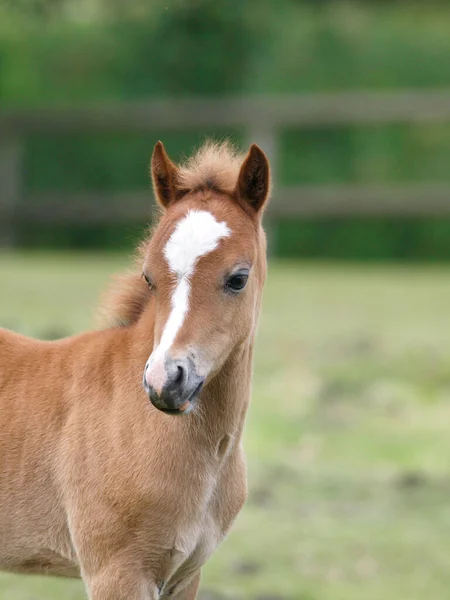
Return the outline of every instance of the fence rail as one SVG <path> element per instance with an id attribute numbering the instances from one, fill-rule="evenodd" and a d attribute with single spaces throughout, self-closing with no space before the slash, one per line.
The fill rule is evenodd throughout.
<path id="1" fill-rule="evenodd" d="M 388 92 L 353 92 L 296 96 L 243 98 L 208 100 L 204 99 L 164 100 L 71 108 L 19 110 L 0 110 L 0 244 L 7 245 L 14 243 L 14 224 L 20 221 L 39 221 L 52 222 L 75 221 L 89 223 L 147 218 L 150 213 L 150 192 L 125 192 L 118 194 L 99 194 L 86 192 L 74 195 L 70 193 L 27 195 L 22 192 L 22 150 L 26 136 L 33 134 L 56 134 L 64 136 L 82 132 L 99 133 L 128 133 L 161 130 L 184 130 L 217 127 L 238 127 L 245 130 L 249 141 L 257 141 L 267 152 L 274 168 L 275 196 L 269 215 L 278 216 L 334 216 L 364 215 L 405 216 L 450 214 L 450 184 L 436 182 L 385 186 L 373 185 L 292 186 L 280 188 L 277 184 L 277 142 L 280 129 L 288 127 L 327 127 L 339 125 L 383 125 L 395 123 L 421 123 L 450 121 L 450 88 L 441 90 Z"/>

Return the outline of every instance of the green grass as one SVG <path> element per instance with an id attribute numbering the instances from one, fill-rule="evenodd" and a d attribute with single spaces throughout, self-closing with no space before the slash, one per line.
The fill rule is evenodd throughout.
<path id="1" fill-rule="evenodd" d="M 227 540 L 204 569 L 203 589 L 208 599 L 261 600 L 399 600 L 439 600 L 448 596 L 450 581 L 448 543 L 450 532 L 450 277 L 449 270 L 399 267 L 359 267 L 277 263 L 271 265 L 257 346 L 253 398 L 246 434 L 251 494 L 248 502 Z M 0 255 L 0 324 L 31 334 L 48 338 L 90 327 L 97 297 L 111 273 L 127 265 L 125 258 L 97 255 L 18 255 Z M 82 586 L 76 582 L 0 575 L 0 599 L 37 600 L 66 598 L 76 600 L 83 598 Z"/>

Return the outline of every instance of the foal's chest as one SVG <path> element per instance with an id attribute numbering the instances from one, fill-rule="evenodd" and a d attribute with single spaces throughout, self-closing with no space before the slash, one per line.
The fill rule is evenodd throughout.
<path id="1" fill-rule="evenodd" d="M 183 574 L 194 573 L 205 563 L 215 550 L 220 542 L 223 538 L 225 533 L 222 529 L 221 523 L 216 519 L 212 511 L 210 510 L 203 513 L 202 518 L 189 524 L 177 532 L 176 539 L 173 565 L 178 572 L 177 575 Z"/>
<path id="2" fill-rule="evenodd" d="M 187 512 L 187 518 L 179 523 L 175 535 L 174 550 L 171 557 L 166 589 L 172 589 L 181 586 L 193 576 L 211 556 L 228 531 L 233 521 L 242 507 L 246 497 L 246 481 L 245 466 L 240 457 L 233 457 L 231 464 L 222 465 L 209 499 L 200 510 L 198 506 Z"/>

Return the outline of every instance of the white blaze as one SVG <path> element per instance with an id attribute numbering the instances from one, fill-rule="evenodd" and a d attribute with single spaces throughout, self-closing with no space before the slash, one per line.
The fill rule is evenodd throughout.
<path id="1" fill-rule="evenodd" d="M 171 311 L 161 337 L 160 343 L 151 356 L 151 361 L 164 355 L 170 348 L 175 340 L 177 334 L 181 328 L 189 308 L 190 278 L 193 273 L 198 259 L 216 249 L 221 239 L 229 236 L 231 232 L 225 222 L 218 222 L 209 211 L 190 210 L 177 224 L 164 249 L 164 255 L 170 269 L 177 277 L 176 285 L 171 298 Z"/>

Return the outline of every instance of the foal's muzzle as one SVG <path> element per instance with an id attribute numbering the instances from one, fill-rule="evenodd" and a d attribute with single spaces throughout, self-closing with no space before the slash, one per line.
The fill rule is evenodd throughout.
<path id="1" fill-rule="evenodd" d="M 196 374 L 194 363 L 189 359 L 173 359 L 165 357 L 165 360 L 155 362 L 150 358 L 145 368 L 143 381 L 144 387 L 153 405 L 163 412 L 174 414 L 187 414 L 194 408 L 205 379 Z"/>

